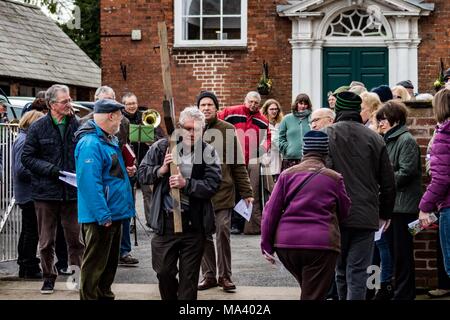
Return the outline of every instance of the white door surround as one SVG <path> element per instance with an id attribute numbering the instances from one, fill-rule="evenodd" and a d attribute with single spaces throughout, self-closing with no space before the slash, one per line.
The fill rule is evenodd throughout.
<path id="1" fill-rule="evenodd" d="M 410 79 L 416 88 L 418 84 L 418 46 L 420 42 L 418 31 L 418 21 L 421 16 L 427 16 L 434 8 L 434 4 L 424 3 L 419 0 L 327 0 L 302 0 L 300 1 L 291 1 L 286 5 L 279 5 L 277 9 L 279 16 L 288 17 L 292 22 L 292 33 L 289 41 L 292 47 L 292 100 L 300 93 L 307 93 L 310 97 L 315 108 L 324 106 L 322 99 L 322 47 L 387 47 L 389 52 L 389 86 L 394 86 L 397 82 Z M 360 13 L 364 13 L 364 19 Z"/>

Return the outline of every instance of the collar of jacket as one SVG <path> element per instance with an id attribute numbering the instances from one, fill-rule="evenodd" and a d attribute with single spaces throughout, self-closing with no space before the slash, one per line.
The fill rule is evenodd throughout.
<path id="1" fill-rule="evenodd" d="M 215 118 L 210 121 L 210 122 L 206 124 L 204 131 L 209 130 L 207 129 L 213 128 L 218 121 L 217 115 Z"/>
<path id="2" fill-rule="evenodd" d="M 398 137 L 408 131 L 407 127 L 404 125 L 396 125 L 387 132 L 384 136 L 384 140 L 387 142 L 391 140 L 397 139 Z"/>
<path id="3" fill-rule="evenodd" d="M 439 133 L 450 134 L 450 119 L 446 119 L 442 124 L 438 124 L 437 128 L 437 132 Z"/>
<path id="4" fill-rule="evenodd" d="M 96 133 L 99 138 L 103 140 L 107 143 L 114 146 L 118 147 L 118 140 L 116 136 L 109 134 L 98 126 L 98 125 L 93 119 L 92 122 L 95 127 Z"/>
<path id="5" fill-rule="evenodd" d="M 325 165 L 327 155 L 322 154 L 314 152 L 309 152 L 302 157 L 302 161 L 300 162 L 311 161 L 309 160 L 319 161 L 323 163 Z"/>
<path id="6" fill-rule="evenodd" d="M 337 112 L 337 113 L 335 122 L 344 121 L 353 121 L 363 124 L 362 119 L 360 115 L 360 112 L 351 110 L 345 110 Z"/>

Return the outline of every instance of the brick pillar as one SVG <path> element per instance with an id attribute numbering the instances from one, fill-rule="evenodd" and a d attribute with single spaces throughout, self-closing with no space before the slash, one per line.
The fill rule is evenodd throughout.
<path id="1" fill-rule="evenodd" d="M 414 252 L 416 275 L 416 286 L 419 288 L 433 288 L 437 286 L 436 251 L 436 241 L 437 237 L 436 230 L 424 230 L 414 237 Z M 436 126 L 436 122 L 431 105 L 431 103 L 425 104 L 421 104 L 419 108 L 415 108 L 413 103 L 408 103 L 409 111 L 409 128 L 419 145 L 421 150 L 423 191 L 425 191 L 430 178 L 426 175 L 425 164 L 426 149 Z"/>

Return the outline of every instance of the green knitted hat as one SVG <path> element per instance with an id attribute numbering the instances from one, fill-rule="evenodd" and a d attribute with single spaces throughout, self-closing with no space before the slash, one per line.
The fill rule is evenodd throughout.
<path id="1" fill-rule="evenodd" d="M 360 112 L 361 110 L 361 105 L 362 101 L 360 97 L 356 94 L 352 92 L 346 91 L 334 95 L 336 96 L 335 112 L 350 110 Z"/>
<path id="2" fill-rule="evenodd" d="M 346 91 L 348 91 L 350 88 L 350 86 L 342 86 L 338 88 L 333 92 L 334 97 L 335 95 L 336 97 L 336 94 Z"/>

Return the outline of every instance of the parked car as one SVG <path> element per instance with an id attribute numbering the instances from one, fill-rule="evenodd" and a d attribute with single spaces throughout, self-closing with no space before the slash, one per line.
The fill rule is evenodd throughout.
<path id="1" fill-rule="evenodd" d="M 34 97 L 10 96 L 8 99 L 12 107 L 10 110 L 9 108 L 7 114 L 10 121 L 15 119 L 20 120 L 22 113 L 23 108 L 34 101 Z M 92 108 L 86 106 L 77 102 L 72 102 L 72 106 L 74 107 L 75 113 L 77 116 L 81 118 L 92 112 L 93 107 Z M 87 104 L 87 102 L 84 103 Z"/>

